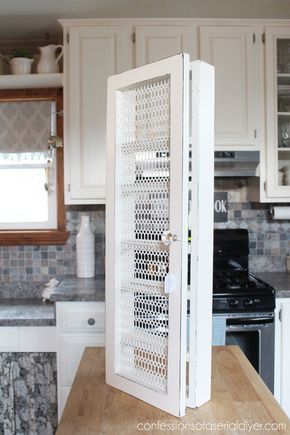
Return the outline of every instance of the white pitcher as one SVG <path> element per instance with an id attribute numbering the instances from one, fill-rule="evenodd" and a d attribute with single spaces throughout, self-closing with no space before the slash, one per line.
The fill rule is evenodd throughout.
<path id="1" fill-rule="evenodd" d="M 63 54 L 63 46 L 61 45 L 54 45 L 53 44 L 43 47 L 39 47 L 40 53 L 41 53 L 39 61 L 37 67 L 37 72 L 42 74 L 49 73 L 58 73 L 59 71 L 59 67 L 58 62 L 62 56 Z M 55 53 L 57 49 L 61 50 L 59 55 L 56 57 Z"/>

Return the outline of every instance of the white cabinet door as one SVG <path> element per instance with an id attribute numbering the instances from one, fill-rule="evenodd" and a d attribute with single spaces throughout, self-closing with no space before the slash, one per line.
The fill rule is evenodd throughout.
<path id="1" fill-rule="evenodd" d="M 85 334 L 62 334 L 59 338 L 58 342 L 57 369 L 58 391 L 58 419 L 60 419 L 64 408 L 72 385 L 82 356 L 86 347 L 105 347 L 105 333 L 101 334 L 93 334 L 89 335 Z"/>
<path id="2" fill-rule="evenodd" d="M 58 421 L 59 421 L 62 414 L 67 400 L 71 389 L 71 387 L 58 387 Z"/>
<path id="3" fill-rule="evenodd" d="M 209 400 L 210 384 L 210 334 L 206 334 L 211 322 L 207 317 L 206 333 L 200 334 L 199 314 L 196 307 L 202 311 L 204 299 L 210 307 L 211 292 L 196 293 L 197 282 L 192 285 L 192 297 L 196 303 L 190 313 L 193 343 L 188 354 L 195 362 L 201 351 L 200 362 L 189 367 L 196 372 L 192 375 L 193 381 L 189 387 L 194 390 L 186 403 L 187 309 L 188 208 L 189 126 L 190 100 L 193 95 L 192 112 L 195 118 L 194 129 L 193 159 L 209 164 L 209 173 L 213 175 L 213 82 L 213 68 L 200 61 L 192 62 L 192 70 L 186 53 L 149 64 L 110 78 L 108 85 L 108 154 L 113 157 L 108 161 L 107 182 L 107 203 L 106 288 L 111 290 L 106 293 L 106 379 L 107 383 L 174 415 L 184 416 L 186 404 L 196 407 L 197 397 Z M 194 164 L 193 210 L 195 230 L 194 237 L 207 241 L 203 251 L 200 246 L 193 254 L 194 262 L 207 254 L 207 264 L 199 260 L 205 267 L 202 273 L 211 276 L 211 258 L 212 216 L 203 200 L 201 207 L 198 200 L 198 189 L 208 199 L 207 204 L 212 204 L 211 197 L 213 181 L 210 176 L 206 179 L 208 190 L 203 190 L 202 182 L 194 177 L 198 173 Z M 208 225 L 200 230 L 206 234 L 199 234 L 199 220 L 209 214 Z M 201 160 L 198 155 L 203 143 L 207 152 L 207 160 Z M 202 379 L 198 375 L 202 366 L 201 359 L 206 373 Z M 188 89 L 192 72 L 192 92 Z M 201 315 L 212 315 L 207 309 Z M 203 353 L 200 344 L 208 351 Z"/>
<path id="4" fill-rule="evenodd" d="M 268 27 L 265 34 L 266 52 L 266 137 L 266 154 L 263 163 L 261 194 L 261 201 L 278 202 L 289 202 L 290 192 L 290 64 L 289 60 L 290 46 L 290 31 L 289 27 Z"/>
<path id="5" fill-rule="evenodd" d="M 105 334 L 94 334 L 90 335 L 80 334 L 63 334 L 61 338 L 59 343 L 61 350 L 62 355 L 60 364 L 59 369 L 58 378 L 61 386 L 71 386 L 73 382 L 77 370 L 84 351 L 86 347 L 105 347 Z"/>
<path id="6" fill-rule="evenodd" d="M 259 63 L 262 50 L 261 38 L 254 36 L 255 29 L 251 27 L 237 26 L 200 26 L 200 55 L 201 59 L 215 66 L 215 144 L 217 150 L 241 150 L 258 149 L 262 133 L 260 125 L 259 105 L 260 101 L 261 75 L 257 78 L 257 69 L 254 65 L 254 61 Z"/>
<path id="7" fill-rule="evenodd" d="M 64 147 L 65 163 L 65 200 L 67 204 L 93 204 L 105 202 L 105 166 L 106 144 L 106 98 L 107 78 L 111 75 L 123 71 L 132 67 L 131 50 L 131 31 L 125 26 L 72 26 L 65 29 L 65 33 L 69 36 L 69 42 L 65 42 L 65 80 L 64 85 L 65 103 L 64 107 L 65 129 L 65 143 Z"/>
<path id="8" fill-rule="evenodd" d="M 186 306 L 187 288 L 187 244 L 180 241 L 186 240 L 188 190 L 183 188 L 188 185 L 188 131 L 184 130 L 184 119 L 189 119 L 189 55 L 179 55 L 146 65 L 110 78 L 108 84 L 108 152 L 113 158 L 108 162 L 107 181 L 107 218 L 106 287 L 113 290 L 106 295 L 106 380 L 108 384 L 175 415 L 184 415 L 185 411 Z M 172 280 L 167 292 L 164 283 L 168 272 Z"/>
<path id="9" fill-rule="evenodd" d="M 136 67 L 140 66 L 160 60 L 164 58 L 184 52 L 190 53 L 191 59 L 196 59 L 197 47 L 197 31 L 195 26 L 161 26 L 150 25 L 146 26 L 136 26 Z"/>
<path id="10" fill-rule="evenodd" d="M 290 373 L 289 369 L 290 365 L 290 339 L 289 335 L 290 327 L 290 299 L 277 299 L 276 317 L 275 350 L 275 396 L 286 413 L 290 418 Z"/>

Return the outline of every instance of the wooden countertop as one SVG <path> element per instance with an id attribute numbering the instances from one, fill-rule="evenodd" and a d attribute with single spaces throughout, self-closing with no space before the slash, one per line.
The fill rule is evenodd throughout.
<path id="1" fill-rule="evenodd" d="M 172 416 L 105 384 L 104 348 L 86 348 L 83 356 L 58 428 L 56 435 L 92 435 L 96 434 L 109 435 L 134 435 L 139 433 L 156 434 L 207 434 L 217 435 L 246 434 L 290 434 L 290 421 L 264 383 L 241 351 L 237 346 L 220 346 L 213 349 L 212 386 L 212 400 L 197 409 L 187 409 L 186 416 L 180 419 Z M 257 430 L 242 425 L 246 424 L 277 424 L 271 430 L 261 427 Z M 224 428 L 220 427 L 213 428 L 219 423 L 224 424 Z M 278 424 L 283 424 L 284 428 L 276 430 Z M 238 423 L 240 427 L 234 427 Z M 192 429 L 196 424 L 196 430 Z M 162 426 L 164 424 L 172 426 Z"/>

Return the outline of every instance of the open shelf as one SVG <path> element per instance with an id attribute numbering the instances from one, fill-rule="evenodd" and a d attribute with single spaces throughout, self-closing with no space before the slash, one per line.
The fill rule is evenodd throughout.
<path id="1" fill-rule="evenodd" d="M 48 88 L 63 87 L 63 73 L 52 73 L 50 74 L 37 74 L 15 75 L 0 75 L 0 90 L 9 89 L 15 89 L 44 88 Z"/>

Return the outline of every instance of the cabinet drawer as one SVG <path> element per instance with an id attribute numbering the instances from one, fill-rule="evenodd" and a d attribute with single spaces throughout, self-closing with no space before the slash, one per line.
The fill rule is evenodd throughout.
<path id="1" fill-rule="evenodd" d="M 103 333 L 105 330 L 105 303 L 101 302 L 97 303 L 86 302 L 78 303 L 71 302 L 69 303 L 61 303 L 57 304 L 57 320 L 58 318 L 60 323 L 58 326 L 59 332 L 65 332 L 96 333 Z"/>
<path id="2" fill-rule="evenodd" d="M 19 328 L 17 327 L 1 327 L 0 330 L 0 351 L 3 352 L 15 352 L 19 350 Z"/>

